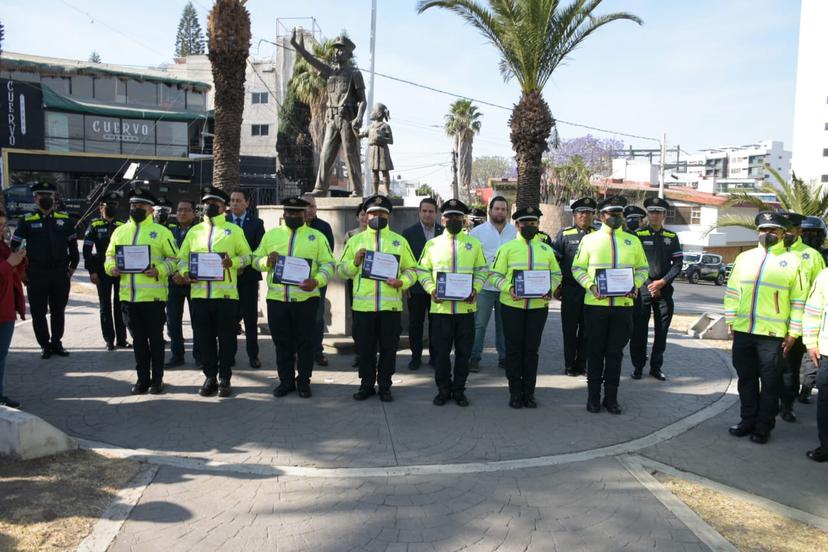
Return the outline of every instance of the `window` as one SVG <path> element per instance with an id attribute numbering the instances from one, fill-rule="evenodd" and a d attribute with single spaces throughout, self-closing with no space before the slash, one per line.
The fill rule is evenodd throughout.
<path id="1" fill-rule="evenodd" d="M 204 93 L 195 91 L 187 91 L 186 98 L 186 102 L 187 104 L 186 109 L 189 111 L 206 111 L 206 101 Z"/>
<path id="2" fill-rule="evenodd" d="M 164 109 L 183 110 L 186 108 L 186 91 L 177 86 L 166 84 L 159 85 L 160 99 L 159 105 Z"/>
<path id="3" fill-rule="evenodd" d="M 115 101 L 117 79 L 103 77 L 105 78 L 94 78 L 94 99 L 100 102 L 107 103 L 114 103 Z"/>
<path id="4" fill-rule="evenodd" d="M 157 85 L 151 82 L 129 81 L 127 87 L 127 103 L 131 105 L 150 106 L 158 106 L 157 89 Z"/>
<path id="5" fill-rule="evenodd" d="M 80 114 L 46 112 L 46 124 L 45 149 L 49 151 L 59 151 L 63 152 L 84 150 L 84 116 Z"/>
<path id="6" fill-rule="evenodd" d="M 93 78 L 88 76 L 76 76 L 71 78 L 71 96 L 83 99 L 93 99 L 94 96 L 93 91 Z"/>
<path id="7" fill-rule="evenodd" d="M 265 136 L 269 135 L 269 125 L 263 124 L 259 125 L 255 124 L 251 126 L 251 136 Z"/>
<path id="8" fill-rule="evenodd" d="M 825 125 L 825 130 L 828 131 L 828 122 L 826 122 Z"/>
<path id="9" fill-rule="evenodd" d="M 823 174 L 825 175 L 821 175 L 821 182 L 826 183 L 828 183 L 828 174 Z"/>
<path id="10" fill-rule="evenodd" d="M 42 85 L 45 85 L 55 92 L 59 94 L 69 95 L 71 91 L 70 88 L 70 79 L 65 77 L 43 77 L 41 80 Z"/>
<path id="11" fill-rule="evenodd" d="M 156 126 L 157 155 L 167 157 L 186 157 L 188 153 L 188 144 L 189 140 L 188 131 L 188 124 L 184 122 L 177 122 L 159 121 Z"/>
<path id="12" fill-rule="evenodd" d="M 268 92 L 263 92 L 259 93 L 254 91 L 252 94 L 252 104 L 264 104 L 268 103 Z"/>
<path id="13" fill-rule="evenodd" d="M 824 148 L 823 151 L 823 155 L 824 157 L 828 157 L 828 148 Z"/>
<path id="14" fill-rule="evenodd" d="M 690 225 L 696 225 L 701 224 L 701 207 L 692 207 L 690 214 Z"/>

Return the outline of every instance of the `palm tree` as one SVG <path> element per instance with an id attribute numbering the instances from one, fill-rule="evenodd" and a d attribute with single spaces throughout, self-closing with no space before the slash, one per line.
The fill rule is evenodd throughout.
<path id="1" fill-rule="evenodd" d="M 239 166 L 240 136 L 245 95 L 244 85 L 251 34 L 249 13 L 245 7 L 246 0 L 216 0 L 208 16 L 208 57 L 211 63 L 215 90 L 215 124 L 213 148 L 213 184 L 219 188 L 239 186 Z"/>
<path id="2" fill-rule="evenodd" d="M 473 105 L 471 100 L 459 99 L 452 103 L 449 111 L 445 116 L 445 122 L 444 129 L 447 135 L 453 138 L 453 150 L 457 165 L 457 173 L 454 181 L 453 197 L 460 198 L 459 190 L 463 190 L 464 200 L 468 200 L 470 193 L 473 160 L 472 153 L 472 147 L 474 135 L 480 132 L 482 114 L 478 110 L 477 106 Z"/>
<path id="3" fill-rule="evenodd" d="M 308 105 L 311 112 L 310 132 L 314 147 L 314 171 L 318 170 L 319 159 L 325 131 L 325 114 L 328 96 L 326 86 L 326 79 L 301 56 L 297 56 L 289 86 L 299 101 Z M 317 58 L 332 66 L 335 62 L 335 52 L 332 39 L 326 39 L 319 43 L 314 43 L 310 52 Z M 355 58 L 351 58 L 349 64 L 355 66 Z"/>
<path id="4" fill-rule="evenodd" d="M 781 211 L 789 211 L 808 216 L 816 216 L 824 219 L 828 214 L 828 188 L 805 183 L 792 173 L 791 183 L 787 182 L 779 172 L 769 165 L 764 166 L 775 179 L 775 184 L 765 181 L 760 186 L 759 191 L 768 194 L 776 194 Z M 777 210 L 776 206 L 769 205 L 757 197 L 744 193 L 732 194 L 730 199 L 725 203 L 725 207 L 738 206 L 754 207 L 760 211 L 770 211 Z M 724 217 L 714 226 L 710 228 L 708 232 L 720 227 L 740 227 L 755 230 L 756 228 L 753 218 L 745 216 L 729 215 Z"/>
<path id="5" fill-rule="evenodd" d="M 541 92 L 553 73 L 575 48 L 600 27 L 617 20 L 629 20 L 641 24 L 641 18 L 625 12 L 616 12 L 604 15 L 593 15 L 602 0 L 575 0 L 563 7 L 558 0 L 488 0 L 488 7 L 475 0 L 420 0 L 417 7 L 419 14 L 435 6 L 454 12 L 475 28 L 498 49 L 501 56 L 500 69 L 505 80 L 516 79 L 521 87 L 521 97 L 510 118 L 511 140 L 516 156 L 518 175 L 517 207 L 537 206 L 540 198 L 540 183 L 543 170 L 542 157 L 555 122 Z"/>

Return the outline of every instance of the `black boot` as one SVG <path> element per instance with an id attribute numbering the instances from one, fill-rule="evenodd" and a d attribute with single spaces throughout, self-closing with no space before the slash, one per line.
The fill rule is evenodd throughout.
<path id="1" fill-rule="evenodd" d="M 622 410 L 617 400 L 617 387 L 605 387 L 605 395 L 603 403 L 602 403 L 606 410 L 612 414 L 621 414 Z"/>
<path id="2" fill-rule="evenodd" d="M 215 395 L 218 389 L 218 385 L 217 381 L 215 377 L 209 377 L 205 379 L 205 380 L 199 392 L 201 396 L 207 397 Z"/>
<path id="3" fill-rule="evenodd" d="M 588 385 L 588 393 L 587 410 L 592 413 L 599 413 L 601 409 L 600 398 L 600 383 L 597 384 L 589 382 Z"/>

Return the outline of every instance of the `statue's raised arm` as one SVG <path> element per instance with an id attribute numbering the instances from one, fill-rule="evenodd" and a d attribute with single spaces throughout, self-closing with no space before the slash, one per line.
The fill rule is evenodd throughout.
<path id="1" fill-rule="evenodd" d="M 298 35 L 296 27 L 295 29 L 294 27 L 291 38 L 291 44 L 299 55 L 305 59 L 312 67 L 321 73 L 323 77 L 327 79 L 332 74 L 334 70 L 331 66 L 322 61 L 306 50 L 303 43 L 304 39 Z"/>

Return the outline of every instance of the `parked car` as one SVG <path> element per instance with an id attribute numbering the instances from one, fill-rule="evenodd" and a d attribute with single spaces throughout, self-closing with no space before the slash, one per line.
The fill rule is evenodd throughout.
<path id="1" fill-rule="evenodd" d="M 714 282 L 716 285 L 721 286 L 726 282 L 727 275 L 725 266 L 720 255 L 703 252 L 691 252 L 689 253 L 684 253 L 681 276 L 687 279 L 689 283 L 696 284 L 703 280 Z"/>
<path id="2" fill-rule="evenodd" d="M 725 265 L 725 274 L 727 279 L 729 279 L 731 273 L 734 265 L 734 263 L 727 263 L 729 264 Z"/>

